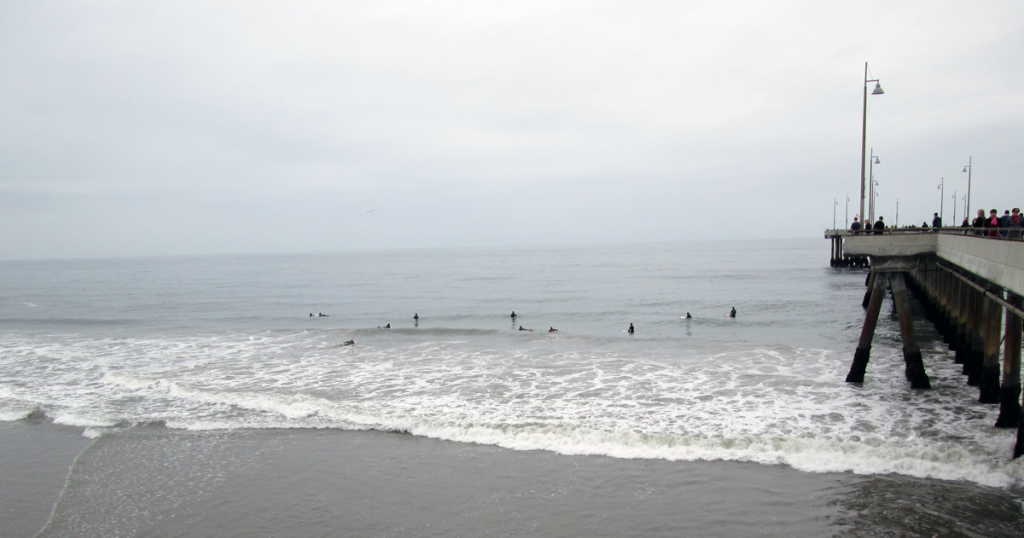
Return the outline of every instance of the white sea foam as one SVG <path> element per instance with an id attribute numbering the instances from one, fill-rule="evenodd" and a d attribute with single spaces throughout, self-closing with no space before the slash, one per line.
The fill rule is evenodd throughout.
<path id="1" fill-rule="evenodd" d="M 0 366 L 14 382 L 0 383 L 0 420 L 18 420 L 39 407 L 57 423 L 85 427 L 83 435 L 94 436 L 117 424 L 162 422 L 168 427 L 195 430 L 251 428 L 334 428 L 400 431 L 451 441 L 489 444 L 515 449 L 685 461 L 720 460 L 789 465 L 806 472 L 898 473 L 911 476 L 970 481 L 1001 487 L 1024 482 L 1022 463 L 1007 461 L 1015 432 L 991 428 L 997 409 L 975 404 L 976 393 L 961 382 L 958 365 L 938 360 L 928 364 L 935 388 L 929 392 L 911 391 L 902 379 L 902 362 L 896 350 L 879 347 L 872 359 L 870 381 L 859 387 L 843 382 L 848 357 L 826 350 L 740 345 L 724 346 L 719 350 L 645 349 L 642 353 L 588 349 L 568 338 L 523 344 L 459 336 L 458 342 L 437 339 L 394 346 L 339 348 L 316 334 L 299 332 L 201 335 L 178 338 L 130 339 L 49 338 L 6 335 Z"/>

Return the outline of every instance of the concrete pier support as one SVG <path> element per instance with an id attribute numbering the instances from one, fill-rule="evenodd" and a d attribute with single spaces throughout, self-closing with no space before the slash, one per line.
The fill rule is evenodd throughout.
<path id="1" fill-rule="evenodd" d="M 865 371 L 869 360 L 872 341 L 877 324 L 878 317 L 884 297 L 885 287 L 888 278 L 884 275 L 873 271 L 870 278 L 871 286 L 866 316 L 859 342 L 855 352 L 854 359 L 845 382 L 863 383 Z"/>
<path id="2" fill-rule="evenodd" d="M 978 379 L 980 390 L 979 403 L 999 403 L 1000 395 L 1000 373 L 999 354 L 1000 336 L 1002 329 L 1002 306 L 987 297 L 983 297 L 985 312 L 983 335 L 984 340 L 983 357 Z M 1001 288 L 989 286 L 988 292 L 1001 296 L 1002 292 Z"/>
<path id="3" fill-rule="evenodd" d="M 1021 417 L 1021 355 L 1022 333 L 1022 318 L 1012 310 L 1006 309 L 1005 342 L 1003 354 L 1003 376 L 1000 392 L 1000 414 L 995 424 L 996 428 L 1008 428 L 1017 427 Z M 1024 301 L 1018 295 L 1008 292 L 1006 298 L 1009 303 L 1019 309 Z"/>
<path id="4" fill-rule="evenodd" d="M 984 341 L 983 332 L 985 324 L 985 316 L 986 312 L 984 296 L 978 291 L 972 287 L 969 293 L 969 310 L 968 317 L 969 337 L 970 341 L 968 354 L 966 355 L 962 373 L 968 376 L 968 386 L 980 386 L 981 367 L 984 357 Z"/>
<path id="5" fill-rule="evenodd" d="M 940 332 L 943 338 L 943 342 L 949 345 L 955 343 L 955 326 L 952 321 L 952 295 L 951 291 L 954 277 L 945 271 L 938 271 L 939 281 L 939 285 L 940 323 L 941 327 Z"/>
<path id="6" fill-rule="evenodd" d="M 866 280 L 866 285 L 867 289 L 864 297 L 862 303 L 862 307 L 868 308 L 870 299 L 872 294 L 873 287 L 874 281 L 877 275 L 876 271 L 872 271 L 869 275 Z"/>
<path id="7" fill-rule="evenodd" d="M 914 334 L 911 308 L 903 273 L 892 273 L 890 279 L 893 296 L 899 320 L 903 345 L 903 352 L 906 365 L 905 373 L 907 380 L 911 382 L 911 387 L 915 389 L 930 389 L 930 381 L 925 371 L 921 353 Z"/>
<path id="8" fill-rule="evenodd" d="M 960 301 L 960 293 L 959 293 L 961 281 L 950 273 L 949 298 L 949 328 L 951 335 L 948 347 L 949 350 L 957 351 L 960 341 L 959 335 Z"/>
<path id="9" fill-rule="evenodd" d="M 957 339 L 957 347 L 955 355 L 955 363 L 960 364 L 964 364 L 966 360 L 966 355 L 969 348 L 968 311 L 968 294 L 969 286 L 958 279 L 960 285 L 958 291 L 958 316 Z"/>

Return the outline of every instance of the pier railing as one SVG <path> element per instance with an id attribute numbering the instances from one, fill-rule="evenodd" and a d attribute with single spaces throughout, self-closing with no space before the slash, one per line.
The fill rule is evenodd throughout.
<path id="1" fill-rule="evenodd" d="M 974 228 L 952 227 L 930 228 L 889 227 L 878 230 L 861 230 L 855 231 L 847 229 L 827 229 L 824 234 L 825 238 L 883 235 L 912 235 L 935 234 L 966 236 L 997 240 L 1024 241 L 1024 228 Z"/>

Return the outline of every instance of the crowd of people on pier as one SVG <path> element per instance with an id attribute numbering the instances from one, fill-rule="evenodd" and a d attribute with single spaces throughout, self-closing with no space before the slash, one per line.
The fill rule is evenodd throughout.
<path id="1" fill-rule="evenodd" d="M 1021 230 L 1024 226 L 1024 216 L 1017 207 L 1011 210 L 1005 210 L 1001 216 L 997 209 L 990 209 L 987 216 L 984 209 L 977 209 L 977 216 L 972 220 L 965 217 L 959 226 L 948 226 L 944 225 L 938 213 L 933 214 L 931 225 L 925 221 L 919 226 L 913 224 L 896 228 L 887 226 L 881 216 L 874 223 L 868 222 L 862 223 L 856 215 L 849 229 L 856 234 L 882 234 L 885 229 L 914 230 L 919 230 L 923 232 L 932 232 L 940 230 L 953 230 L 962 229 L 963 233 L 997 238 L 1016 239 L 1022 239 Z"/>

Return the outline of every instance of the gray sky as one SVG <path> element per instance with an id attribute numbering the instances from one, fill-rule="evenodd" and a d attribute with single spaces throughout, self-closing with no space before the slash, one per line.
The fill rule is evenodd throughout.
<path id="1" fill-rule="evenodd" d="M 892 223 L 898 197 L 900 224 L 923 221 L 939 208 L 939 180 L 946 178 L 945 220 L 952 220 L 952 194 L 966 191 L 968 156 L 974 157 L 972 207 L 1024 207 L 1024 2 L 914 2 L 443 2 L 62 2 L 7 0 L 0 4 L 0 259 L 460 246 L 557 244 L 745 238 L 817 237 L 832 224 L 834 198 L 841 226 L 849 193 L 851 218 L 857 212 L 864 61 L 887 93 L 868 97 L 868 143 L 880 155 L 878 212 Z"/>

